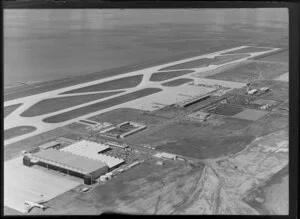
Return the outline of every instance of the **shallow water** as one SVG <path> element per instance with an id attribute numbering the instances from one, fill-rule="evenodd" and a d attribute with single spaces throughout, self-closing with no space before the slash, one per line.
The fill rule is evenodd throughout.
<path id="1" fill-rule="evenodd" d="M 214 51 L 214 47 L 230 47 L 248 44 L 256 44 L 263 45 L 272 43 L 276 46 L 287 46 L 288 26 L 288 11 L 284 9 L 174 9 L 127 9 L 123 10 L 113 9 L 93 9 L 4 9 L 4 79 L 5 85 L 27 82 L 51 80 L 76 75 L 95 72 L 116 67 L 172 56 L 181 53 L 199 51 L 199 54 Z"/>

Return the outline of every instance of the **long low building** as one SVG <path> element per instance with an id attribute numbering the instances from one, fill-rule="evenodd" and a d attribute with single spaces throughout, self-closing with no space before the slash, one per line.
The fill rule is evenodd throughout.
<path id="1" fill-rule="evenodd" d="M 29 160 L 28 163 L 33 163 L 52 169 L 58 170 L 67 174 L 73 175 L 79 177 L 84 178 L 87 176 L 93 179 L 97 178 L 101 175 L 105 174 L 108 170 L 108 166 L 103 162 L 99 160 L 94 160 L 67 152 L 50 148 L 51 149 L 43 150 L 34 154 L 26 155 L 24 158 L 28 156 Z"/>

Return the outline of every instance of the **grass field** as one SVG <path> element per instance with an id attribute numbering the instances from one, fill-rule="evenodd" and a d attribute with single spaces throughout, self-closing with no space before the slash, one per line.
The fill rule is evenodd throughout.
<path id="1" fill-rule="evenodd" d="M 247 134 L 240 130 L 246 128 L 250 123 L 249 121 L 222 117 L 218 117 L 216 123 L 202 123 L 180 122 L 173 123 L 163 127 L 162 129 L 158 129 L 154 132 L 138 139 L 133 139 L 131 143 L 140 144 L 148 144 L 157 145 L 157 149 L 195 158 L 217 157 L 223 154 L 226 154 L 230 152 L 236 152 L 243 149 L 246 145 L 254 139 L 253 135 Z M 168 140 L 173 143 L 163 143 Z"/>
<path id="2" fill-rule="evenodd" d="M 252 123 L 247 127 L 246 126 L 245 130 L 240 130 L 244 132 L 248 135 L 261 136 L 269 134 L 269 133 L 284 129 L 288 130 L 289 124 L 289 119 L 288 115 L 284 115 L 279 113 L 275 113 L 271 112 L 273 113 L 269 113 L 263 117 L 256 121 Z"/>
<path id="3" fill-rule="evenodd" d="M 131 93 L 120 96 L 113 98 L 97 103 L 93 104 L 69 111 L 43 119 L 44 122 L 53 123 L 63 122 L 81 116 L 101 110 L 117 105 L 133 100 L 153 94 L 161 91 L 161 89 L 157 88 L 146 88 Z"/>
<path id="4" fill-rule="evenodd" d="M 4 150 L 4 160 L 6 161 L 11 159 L 19 155 L 22 150 L 29 150 L 35 147 L 56 139 L 56 138 L 64 136 L 69 133 L 66 129 L 60 128 L 58 128 L 53 130 L 30 137 L 18 142 L 7 145 Z"/>
<path id="5" fill-rule="evenodd" d="M 4 107 L 4 113 L 3 111 L 4 115 L 4 118 L 7 116 L 20 106 L 23 104 L 15 104 L 13 105 L 9 105 L 11 106 Z"/>
<path id="6" fill-rule="evenodd" d="M 230 54 L 243 53 L 247 53 L 260 52 L 267 51 L 271 49 L 265 48 L 249 47 L 245 48 L 239 49 L 238 50 L 234 50 L 229 52 L 223 53 L 221 54 Z"/>
<path id="7" fill-rule="evenodd" d="M 4 130 L 4 140 L 10 139 L 14 137 L 26 134 L 32 132 L 36 130 L 36 128 L 32 126 L 17 126 L 19 127 L 15 127 L 10 129 Z"/>
<path id="8" fill-rule="evenodd" d="M 188 74 L 195 72 L 191 70 L 183 70 L 181 71 L 177 71 L 165 72 L 161 72 L 153 73 L 150 78 L 150 81 L 162 81 L 170 79 Z"/>
<path id="9" fill-rule="evenodd" d="M 216 56 L 214 60 L 211 64 L 218 65 L 219 65 L 229 62 L 243 58 L 250 56 L 251 55 L 245 54 L 241 54 L 237 55 L 228 55 Z"/>
<path id="10" fill-rule="evenodd" d="M 284 74 L 279 76 L 273 80 L 276 80 L 288 82 L 289 80 L 289 72 L 288 72 Z"/>
<path id="11" fill-rule="evenodd" d="M 143 114 L 143 111 L 138 109 L 124 108 L 120 108 L 108 112 L 91 117 L 88 119 L 99 122 L 109 122 L 115 124 L 117 124 L 126 121 L 132 121 L 145 124 L 146 126 L 158 124 L 166 120 L 166 119 L 161 118 L 154 116 L 146 114 Z"/>
<path id="12" fill-rule="evenodd" d="M 254 58 L 252 59 L 264 61 L 279 62 L 289 63 L 289 50 L 285 50 L 283 51 L 269 55 L 267 55 L 261 56 L 257 58 Z"/>
<path id="13" fill-rule="evenodd" d="M 270 89 L 271 91 L 260 97 L 260 99 L 273 100 L 281 102 L 285 101 L 289 99 L 289 84 L 288 82 L 269 80 L 271 81 L 263 80 L 262 81 L 258 81 L 251 83 L 256 87 L 270 87 Z"/>
<path id="14" fill-rule="evenodd" d="M 182 48 L 180 48 L 179 53 L 165 56 L 150 60 L 140 61 L 136 62 L 136 63 L 101 71 L 75 76 L 49 81 L 38 83 L 31 85 L 26 86 L 9 88 L 4 90 L 4 101 L 20 98 L 36 94 L 66 87 L 96 80 L 110 77 L 119 75 L 123 75 L 132 71 L 135 71 L 166 63 L 201 55 L 204 54 L 217 51 L 231 48 L 235 46 L 239 46 L 235 41 L 216 44 L 215 42 L 210 41 L 206 41 L 205 46 L 201 50 L 193 48 L 192 50 L 182 52 Z M 178 46 L 178 43 L 174 44 Z"/>
<path id="15" fill-rule="evenodd" d="M 105 82 L 89 86 L 76 89 L 72 90 L 62 93 L 63 94 L 84 93 L 85 92 L 103 91 L 112 90 L 123 89 L 127 88 L 136 87 L 141 81 L 143 77 L 143 75 L 138 75 L 134 76 L 126 77 L 118 79 Z"/>
<path id="16" fill-rule="evenodd" d="M 217 56 L 214 58 L 204 58 L 192 61 L 179 64 L 175 65 L 160 69 L 161 70 L 169 70 L 186 69 L 197 68 L 202 67 L 206 67 L 212 64 L 218 65 L 221 64 L 246 57 L 250 55 L 229 55 L 227 56 Z"/>
<path id="17" fill-rule="evenodd" d="M 247 61 L 245 65 L 239 66 L 238 67 L 212 75 L 208 76 L 207 78 L 215 79 L 232 81 L 241 82 L 245 82 L 247 83 L 250 79 L 251 81 L 256 80 L 265 80 L 272 79 L 287 72 L 288 70 L 288 64 L 282 63 L 271 63 L 255 61 Z"/>
<path id="18" fill-rule="evenodd" d="M 179 86 L 186 83 L 193 81 L 193 79 L 183 78 L 179 78 L 181 79 L 177 79 L 167 82 L 161 84 L 164 86 L 168 86 L 172 87 Z"/>
<path id="19" fill-rule="evenodd" d="M 231 116 L 240 113 L 244 109 L 241 107 L 228 104 L 220 104 L 216 106 L 208 109 L 207 112 L 210 113 L 218 114 L 226 116 Z"/>
<path id="20" fill-rule="evenodd" d="M 100 99 L 121 93 L 123 91 L 118 91 L 116 92 L 111 92 L 96 94 L 90 94 L 74 96 L 64 97 L 53 98 L 45 99 L 35 104 L 26 110 L 21 114 L 21 116 L 26 117 L 32 117 L 54 112 L 85 103 Z"/>
<path id="21" fill-rule="evenodd" d="M 236 114 L 235 116 L 234 114 L 234 118 L 238 118 L 243 119 L 255 121 L 266 115 L 268 112 L 263 111 L 259 110 L 250 109 L 246 109 L 241 112 Z"/>

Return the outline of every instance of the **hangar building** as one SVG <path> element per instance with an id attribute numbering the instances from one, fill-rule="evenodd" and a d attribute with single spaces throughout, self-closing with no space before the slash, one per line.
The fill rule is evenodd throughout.
<path id="1" fill-rule="evenodd" d="M 29 166 L 32 164 L 36 164 L 52 169 L 60 171 L 64 173 L 78 177 L 83 178 L 86 184 L 90 184 L 93 180 L 101 175 L 105 174 L 108 170 L 108 166 L 103 162 L 96 160 L 90 159 L 83 156 L 76 155 L 72 153 L 67 152 L 50 148 L 51 149 L 43 150 L 33 154 L 25 155 L 23 161 L 24 165 Z"/>

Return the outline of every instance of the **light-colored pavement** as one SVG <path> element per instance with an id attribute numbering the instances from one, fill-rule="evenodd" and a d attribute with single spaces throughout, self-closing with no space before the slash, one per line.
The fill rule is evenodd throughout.
<path id="1" fill-rule="evenodd" d="M 161 97 L 171 96 L 168 94 L 180 93 L 185 92 L 183 88 L 188 86 L 168 87 L 163 86 L 160 84 L 169 81 L 174 80 L 174 78 L 161 82 L 154 82 L 150 81 L 151 75 L 161 69 L 170 66 L 187 62 L 203 58 L 212 58 L 221 54 L 222 53 L 248 47 L 247 45 L 233 48 L 212 53 L 181 60 L 136 71 L 129 72 L 125 74 L 102 79 L 97 80 L 46 92 L 4 102 L 4 106 L 9 106 L 14 104 L 23 103 L 23 105 L 18 108 L 6 117 L 4 121 L 4 130 L 23 125 L 28 125 L 36 127 L 38 129 L 32 132 L 3 141 L 5 146 L 12 143 L 19 141 L 50 130 L 72 123 L 80 119 L 82 119 L 119 108 L 138 108 L 143 109 L 143 105 L 149 105 L 149 100 L 153 102 L 163 103 L 165 101 Z M 70 94 L 58 95 L 61 93 L 75 89 L 84 87 L 130 76 L 138 75 L 139 74 L 143 74 L 143 81 L 137 86 L 133 88 L 123 89 L 126 91 L 100 100 L 97 100 L 71 107 L 55 112 L 33 117 L 24 117 L 20 116 L 21 113 L 43 99 L 59 97 L 73 96 L 75 94 Z M 136 91 L 146 87 L 161 88 L 163 91 L 159 93 L 150 95 L 149 96 L 131 101 L 101 110 L 63 122 L 57 123 L 48 123 L 41 121 L 45 118 L 75 109 L 123 95 Z M 270 50 L 262 52 L 248 53 L 251 56 L 237 60 L 236 60 L 220 65 L 211 65 L 206 67 L 191 69 L 195 71 L 195 72 L 175 78 L 188 78 L 195 79 L 192 74 L 210 71 L 229 64 L 240 62 L 259 55 L 278 50 L 280 48 L 269 48 Z M 148 106 L 148 110 L 155 110 L 155 108 Z M 95 93 L 106 93 L 102 91 L 103 92 L 92 92 Z M 159 95 L 163 92 L 165 95 Z M 84 95 L 88 93 L 80 93 Z M 199 93 L 201 89 L 199 86 Z M 199 94 L 198 91 L 195 95 Z M 181 92 L 178 92 L 178 88 Z M 191 70 L 189 69 L 183 69 L 186 70 Z"/>

